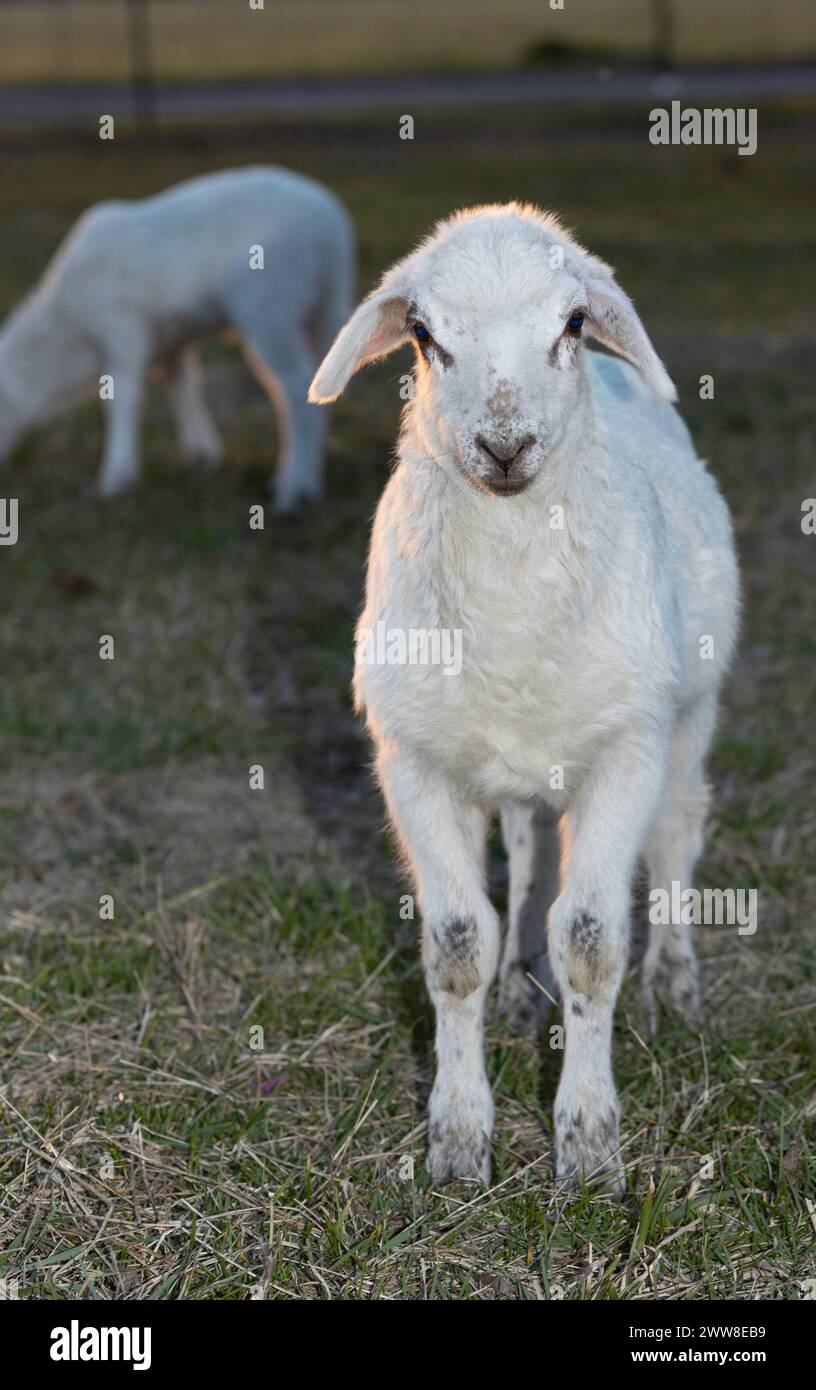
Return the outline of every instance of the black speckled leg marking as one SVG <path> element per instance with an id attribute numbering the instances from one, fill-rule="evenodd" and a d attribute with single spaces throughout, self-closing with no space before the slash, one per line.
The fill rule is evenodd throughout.
<path id="1" fill-rule="evenodd" d="M 460 999 L 464 999 L 478 988 L 480 981 L 478 962 L 478 927 L 473 918 L 451 918 L 431 928 L 431 933 L 436 949 L 433 965 L 434 977 L 439 989 Z"/>

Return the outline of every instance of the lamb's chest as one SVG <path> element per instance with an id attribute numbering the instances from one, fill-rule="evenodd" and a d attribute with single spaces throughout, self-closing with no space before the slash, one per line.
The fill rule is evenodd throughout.
<path id="1" fill-rule="evenodd" d="M 446 661 L 398 665 L 384 682 L 373 673 L 360 681 L 360 693 L 378 722 L 421 752 L 473 795 L 495 801 L 508 797 L 544 796 L 558 804 L 586 757 L 587 723 L 566 697 L 565 672 L 534 642 L 475 640 L 465 627 L 443 652 Z"/>

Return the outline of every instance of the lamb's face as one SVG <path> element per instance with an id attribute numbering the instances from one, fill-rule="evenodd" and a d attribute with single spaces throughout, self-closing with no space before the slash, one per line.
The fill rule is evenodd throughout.
<path id="1" fill-rule="evenodd" d="M 385 356 L 412 339 L 419 353 L 416 400 L 410 417 L 422 446 L 445 468 L 490 496 L 510 497 L 533 487 L 569 431 L 577 442 L 585 422 L 582 405 L 589 398 L 582 337 L 584 331 L 637 366 L 656 396 L 674 401 L 675 390 L 626 294 L 617 286 L 610 267 L 581 248 L 553 216 L 512 204 L 472 209 L 442 223 L 418 249 L 392 267 L 343 328 L 315 376 L 308 397 L 314 403 L 334 401 L 358 368 Z"/>
<path id="2" fill-rule="evenodd" d="M 586 293 L 578 280 L 561 272 L 516 300 L 469 312 L 427 292 L 409 305 L 407 322 L 418 351 L 417 409 L 431 422 L 440 444 L 439 461 L 443 467 L 455 469 L 481 491 L 496 496 L 511 497 L 527 490 L 559 445 L 579 409 L 585 385 L 582 339 L 584 316 L 587 312 Z"/>

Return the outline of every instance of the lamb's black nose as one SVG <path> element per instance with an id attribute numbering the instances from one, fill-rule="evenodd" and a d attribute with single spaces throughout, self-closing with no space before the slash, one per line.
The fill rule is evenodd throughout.
<path id="1" fill-rule="evenodd" d="M 482 435 L 477 435 L 475 439 L 477 446 L 491 458 L 502 470 L 506 478 L 511 468 L 526 448 L 535 442 L 535 436 L 527 435 L 520 442 L 509 445 L 503 442 L 500 444 L 496 441 L 488 443 Z"/>

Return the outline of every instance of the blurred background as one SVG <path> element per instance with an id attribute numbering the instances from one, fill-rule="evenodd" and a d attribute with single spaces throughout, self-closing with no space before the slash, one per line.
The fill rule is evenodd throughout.
<path id="1" fill-rule="evenodd" d="M 431 1036 L 412 921 L 347 693 L 370 517 L 391 466 L 407 352 L 361 376 L 331 414 L 327 499 L 308 513 L 249 531 L 249 506 L 265 502 L 276 443 L 271 408 L 234 347 L 214 342 L 205 353 L 208 397 L 228 452 L 217 475 L 183 468 L 161 393 L 150 395 L 145 428 L 145 477 L 135 493 L 106 505 L 92 495 L 103 440 L 100 406 L 81 406 L 25 440 L 2 475 L 3 495 L 19 498 L 20 541 L 0 551 L 0 861 L 3 1036 L 9 1040 L 8 1108 L 0 1121 L 0 1176 L 10 1185 L 0 1249 L 40 1296 L 247 1297 L 254 1286 L 270 1297 L 793 1297 L 814 1271 L 811 1215 L 814 1066 L 814 538 L 802 533 L 802 500 L 816 495 L 813 313 L 816 13 L 808 0 L 567 0 L 562 11 L 535 0 L 266 0 L 263 11 L 223 0 L 0 0 L 0 315 L 31 289 L 79 212 L 98 199 L 143 197 L 203 171 L 278 162 L 324 181 L 345 201 L 358 226 L 361 294 L 442 215 L 474 202 L 524 198 L 558 211 L 586 245 L 615 265 L 680 389 L 680 406 L 732 507 L 744 573 L 745 621 L 712 763 L 714 810 L 699 885 L 759 889 L 758 936 L 700 932 L 709 1018 L 704 1042 L 670 1023 L 648 1052 L 635 982 L 625 986 L 615 1043 L 633 1185 L 650 1206 L 575 1205 L 553 1225 L 547 1211 L 550 1114 L 559 1054 L 490 1033 L 501 1200 L 468 1203 L 425 1191 L 421 1169 Z M 676 98 L 689 105 L 758 107 L 758 150 L 650 145 L 648 112 Z M 98 661 L 99 634 L 116 634 L 116 661 Z M 403 1156 L 416 1156 L 416 1181 L 391 1180 Z M 496 843 L 491 868 L 500 901 L 506 872 Z M 116 116 L 116 140 L 98 140 L 101 113 Z M 264 765 L 266 791 L 249 792 L 248 768 Z M 115 921 L 99 920 L 99 896 L 115 895 Z M 414 139 L 398 138 L 402 115 L 414 116 Z M 700 376 L 714 376 L 714 399 L 700 399 Z M 250 1026 L 264 1028 L 264 1049 L 250 1050 Z M 269 1192 L 275 1193 L 275 1236 L 269 1241 Z"/>
<path id="2" fill-rule="evenodd" d="M 716 0 L 595 0 L 551 6 L 544 0 L 411 0 L 266 0 L 262 26 L 248 0 L 33 0 L 2 0 L 3 38 L 0 78 L 13 82 L 124 81 L 131 75 L 135 51 L 141 65 L 149 44 L 151 66 L 158 80 L 229 80 L 285 76 L 503 70 L 549 60 L 658 61 L 691 64 L 800 61 L 815 57 L 812 8 L 805 0 Z"/>

